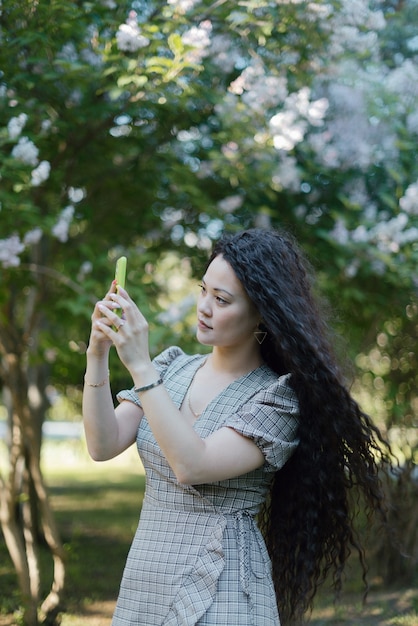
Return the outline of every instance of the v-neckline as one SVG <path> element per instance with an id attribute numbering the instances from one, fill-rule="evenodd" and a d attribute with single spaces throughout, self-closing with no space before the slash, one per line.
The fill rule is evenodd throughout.
<path id="1" fill-rule="evenodd" d="M 240 376 L 229 383 L 217 394 L 209 401 L 198 417 L 194 419 L 193 426 L 201 422 L 202 418 L 210 407 L 233 385 L 245 378 L 248 377 L 258 371 L 268 367 L 264 362 L 261 365 Z M 185 390 L 180 406 L 180 411 L 186 402 L 187 406 L 187 397 L 195 376 L 199 369 L 203 367 L 209 355 L 205 354 L 200 356 L 197 366 L 193 368 L 189 382 Z M 192 415 L 194 414 L 190 411 Z"/>

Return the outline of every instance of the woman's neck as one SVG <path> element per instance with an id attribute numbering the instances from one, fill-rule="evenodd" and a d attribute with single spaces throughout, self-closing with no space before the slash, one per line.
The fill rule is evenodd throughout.
<path id="1" fill-rule="evenodd" d="M 241 349 L 231 348 L 226 348 L 214 346 L 211 354 L 209 358 L 210 365 L 213 370 L 217 372 L 223 372 L 230 375 L 239 377 L 259 367 L 263 362 L 260 352 L 258 348 L 253 348 L 247 349 L 244 345 Z"/>

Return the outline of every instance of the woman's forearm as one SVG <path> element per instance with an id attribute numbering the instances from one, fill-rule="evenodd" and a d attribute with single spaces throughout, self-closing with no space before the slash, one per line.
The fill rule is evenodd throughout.
<path id="1" fill-rule="evenodd" d="M 105 460 L 115 456 L 113 448 L 114 444 L 118 439 L 118 428 L 110 386 L 108 366 L 107 361 L 97 362 L 87 360 L 87 365 L 84 384 L 82 408 L 87 447 L 91 456 L 94 460 Z"/>
<path id="2" fill-rule="evenodd" d="M 155 437 L 164 455 L 176 476 L 179 482 L 189 482 L 191 476 L 200 474 L 200 465 L 204 463 L 204 458 L 205 443 L 175 405 L 163 384 L 138 394 L 141 401 L 144 413 Z M 158 380 L 158 375 L 152 366 L 148 366 L 147 371 L 142 373 L 137 387 L 146 386 Z"/>
<path id="3" fill-rule="evenodd" d="M 119 439 L 118 429 L 109 383 L 105 386 L 98 389 L 85 388 L 83 395 L 83 419 L 88 451 L 90 455 L 94 460 L 99 461 L 107 460 L 112 458 L 121 452 L 118 446 L 116 445 Z"/>

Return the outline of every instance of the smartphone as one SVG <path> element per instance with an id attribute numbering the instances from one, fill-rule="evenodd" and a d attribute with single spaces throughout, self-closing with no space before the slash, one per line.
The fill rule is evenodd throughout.
<path id="1" fill-rule="evenodd" d="M 117 292 L 119 291 L 119 287 L 125 288 L 126 280 L 126 276 L 127 260 L 126 256 L 121 256 L 116 263 L 115 275 L 116 287 Z M 122 312 L 121 308 L 114 311 L 120 316 Z"/>
<path id="2" fill-rule="evenodd" d="M 122 256 L 116 261 L 115 277 L 117 292 L 119 287 L 125 288 L 126 278 L 127 259 L 126 256 Z"/>

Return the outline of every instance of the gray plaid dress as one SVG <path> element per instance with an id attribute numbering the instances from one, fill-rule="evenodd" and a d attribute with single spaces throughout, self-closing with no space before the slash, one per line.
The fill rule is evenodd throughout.
<path id="1" fill-rule="evenodd" d="M 126 563 L 112 626 L 279 626 L 280 622 L 271 575 L 271 563 L 255 518 L 265 498 L 273 473 L 285 463 L 297 446 L 296 436 L 298 408 L 296 397 L 288 382 L 288 375 L 280 377 L 264 365 L 232 383 L 210 403 L 194 425 L 196 430 L 203 439 L 224 425 L 252 439 L 263 452 L 266 461 L 263 467 L 236 478 L 194 486 L 179 483 L 164 457 L 144 416 L 138 429 L 137 446 L 146 471 L 146 490 L 138 527 Z M 175 346 L 161 353 L 153 362 L 163 377 L 165 386 L 177 407 L 181 405 L 195 373 L 205 357 L 201 355 L 188 356 Z M 118 394 L 118 401 L 128 400 L 139 404 L 137 395 L 131 389 Z"/>

